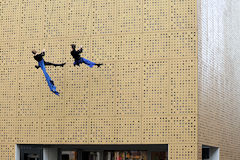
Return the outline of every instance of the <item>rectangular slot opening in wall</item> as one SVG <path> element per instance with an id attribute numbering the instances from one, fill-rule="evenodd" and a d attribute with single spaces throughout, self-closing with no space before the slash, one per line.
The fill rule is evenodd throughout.
<path id="1" fill-rule="evenodd" d="M 202 148 L 202 160 L 219 160 L 219 148 L 217 147 L 203 145 Z"/>
<path id="2" fill-rule="evenodd" d="M 168 160 L 168 145 L 164 144 L 157 145 L 18 145 L 19 151 L 21 153 L 15 156 L 20 158 L 15 160 L 113 160 L 117 159 L 126 160 L 132 159 L 137 160 Z"/>

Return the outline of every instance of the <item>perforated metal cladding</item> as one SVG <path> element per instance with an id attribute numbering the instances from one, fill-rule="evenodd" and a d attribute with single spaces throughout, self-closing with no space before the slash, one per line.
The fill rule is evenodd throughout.
<path id="1" fill-rule="evenodd" d="M 14 150 L 10 149 L 9 156 L 5 156 L 10 144 L 106 144 L 169 144 L 169 155 L 173 159 L 192 159 L 199 151 L 193 147 L 197 142 L 197 48 L 196 9 L 196 0 L 189 1 L 169 0 L 156 1 L 136 0 L 93 0 L 89 1 L 65 0 L 55 1 L 17 0 L 19 1 L 0 2 L 1 14 L 0 34 L 3 38 L 0 42 L 0 104 L 1 130 L 5 134 L 0 137 L 4 152 L 4 158 L 14 156 Z M 35 49 L 40 53 L 44 47 L 46 51 L 45 61 L 55 63 L 67 63 L 64 67 L 47 66 L 46 69 L 60 93 L 59 98 L 50 91 L 41 69 L 37 69 L 33 66 L 38 64 L 33 58 L 31 51 Z M 70 44 L 76 44 L 78 49 L 82 44 L 83 48 L 82 56 L 94 62 L 105 64 L 99 68 L 95 66 L 91 68 L 84 64 L 74 67 Z"/>
<path id="2" fill-rule="evenodd" d="M 91 118 L 90 123 L 90 135 L 89 139 L 91 143 L 96 144 L 102 143 L 109 144 L 130 144 L 135 143 L 133 144 L 138 144 L 140 143 L 139 139 L 141 138 L 141 118 L 139 117 L 111 117 L 107 118 L 103 117 L 99 117 L 97 118 Z"/>
<path id="3" fill-rule="evenodd" d="M 73 116 L 85 116 L 89 115 L 89 99 L 90 90 L 89 92 L 90 85 L 89 87 L 90 82 L 89 78 L 90 78 L 89 74 L 89 70 L 88 70 L 84 67 L 83 66 L 74 68 L 71 66 L 66 66 L 66 82 L 69 82 L 65 84 L 66 86 L 65 93 L 65 103 L 66 107 L 65 108 L 65 112 L 66 116 L 72 117 Z"/>
<path id="4" fill-rule="evenodd" d="M 142 87 L 143 97 L 142 103 L 143 103 L 142 109 L 143 115 L 164 115 L 168 114 L 168 61 L 147 61 L 143 63 L 143 74 L 142 79 L 143 83 Z"/>
<path id="5" fill-rule="evenodd" d="M 7 144 L 1 143 L 0 146 L 0 159 L 2 160 L 6 160 L 15 159 L 15 145 L 11 144 Z"/>
<path id="6" fill-rule="evenodd" d="M 15 132 L 14 134 L 15 126 L 15 119 L 13 118 L 0 118 L 0 133 L 1 131 L 0 138 L 0 143 L 2 144 L 7 143 L 5 144 L 10 143 L 14 143 L 15 141 Z"/>
<path id="7" fill-rule="evenodd" d="M 116 124 L 115 125 L 115 133 L 117 133 L 116 139 L 116 143 L 119 144 L 139 144 L 142 142 L 138 139 L 141 139 L 141 117 L 116 117 L 115 120 Z"/>
<path id="8" fill-rule="evenodd" d="M 171 144 L 169 147 L 169 160 L 177 160 L 175 159 L 182 160 L 195 160 L 199 157 L 196 156 L 198 155 L 197 152 L 197 145 L 195 144 Z"/>
<path id="9" fill-rule="evenodd" d="M 115 60 L 115 36 L 95 36 L 91 37 L 91 48 L 92 48 L 91 52 L 92 58 L 91 56 L 92 61 L 97 61 L 95 60 L 102 61 L 111 61 Z"/>
<path id="10" fill-rule="evenodd" d="M 116 32 L 116 26 L 115 28 L 116 18 L 116 0 L 107 0 L 109 1 L 101 0 L 92 0 L 92 11 L 91 9 L 92 23 L 91 30 L 92 35 L 103 34 L 112 34 Z"/>
<path id="11" fill-rule="evenodd" d="M 16 93 L 18 89 L 17 82 L 17 68 L 15 67 L 0 67 L 0 74 L 1 72 L 0 81 L 1 79 L 0 88 L 0 102 L 1 100 L 0 107 L 0 116 L 4 118 L 5 117 L 15 117 L 16 115 L 16 109 L 17 95 Z"/>
<path id="12" fill-rule="evenodd" d="M 20 7 L 19 0 L 2 0 L 0 3 L 0 33 L 1 41 L 4 40 L 18 40 L 19 38 L 19 17 Z"/>
<path id="13" fill-rule="evenodd" d="M 142 56 L 142 35 L 140 34 L 132 34 L 130 35 L 119 35 L 116 37 L 116 41 L 115 46 L 116 44 L 115 53 L 115 59 L 118 60 L 141 60 Z"/>
<path id="14" fill-rule="evenodd" d="M 142 1 L 140 0 L 127 0 L 125 1 L 117 1 L 117 33 L 126 33 L 141 32 L 143 23 L 142 22 Z"/>
<path id="15" fill-rule="evenodd" d="M 43 0 L 35 0 L 29 1 L 23 0 L 19 0 L 21 12 L 20 23 L 20 39 L 35 39 L 42 38 L 42 26 L 43 28 L 42 22 L 43 16 L 42 12 L 43 8 Z"/>
<path id="16" fill-rule="evenodd" d="M 40 129 L 39 124 L 39 118 L 17 118 L 15 122 L 15 133 L 16 143 L 19 144 L 30 144 L 28 143 L 38 144 L 39 142 Z"/>
<path id="17" fill-rule="evenodd" d="M 40 143 L 43 144 L 83 144 L 88 143 L 88 118 L 83 118 L 85 117 L 80 118 L 76 117 L 73 117 L 69 118 L 41 118 L 40 121 Z"/>
<path id="18" fill-rule="evenodd" d="M 64 138 L 65 134 L 64 134 L 66 126 L 64 122 L 66 121 L 62 118 L 41 118 L 40 121 L 40 143 L 47 144 L 56 144 L 56 143 L 60 144 L 64 143 Z"/>
<path id="19" fill-rule="evenodd" d="M 171 58 L 179 58 L 186 57 L 188 58 L 197 56 L 197 38 L 196 31 L 179 31 L 177 32 L 169 32 L 153 33 L 143 34 L 143 46 L 144 44 L 143 51 L 144 49 L 143 57 L 148 59 Z"/>
<path id="20" fill-rule="evenodd" d="M 171 30 L 175 30 L 192 29 L 196 29 L 197 27 L 197 1 L 195 0 L 188 0 L 184 1 L 174 0 L 169 0 L 170 7 L 170 23 L 169 21 L 170 28 Z"/>
<path id="21" fill-rule="evenodd" d="M 51 38 L 58 37 L 62 37 L 66 35 L 66 29 L 67 15 L 66 11 L 67 5 L 67 1 L 65 0 L 60 0 L 56 1 L 45 1 L 44 4 L 43 17 L 44 15 L 43 24 L 43 34 L 44 38 Z"/>
<path id="22" fill-rule="evenodd" d="M 163 116 L 159 117 L 155 116 L 156 117 L 150 116 L 146 116 L 142 117 L 142 143 L 147 144 L 164 144 L 168 142 L 169 136 L 168 138 L 169 132 L 169 128 L 168 130 L 169 125 L 168 125 L 170 121 L 167 116 Z M 156 127 L 157 126 L 159 127 Z"/>
<path id="23" fill-rule="evenodd" d="M 92 144 L 116 144 L 116 140 L 115 139 L 117 134 L 114 129 L 115 129 L 115 118 L 113 117 L 95 117 L 97 118 L 91 117 L 89 123 L 89 143 Z"/>
<path id="24" fill-rule="evenodd" d="M 170 61 L 170 101 L 169 112 L 172 114 L 196 114 L 197 97 L 197 63 L 196 59 L 189 59 L 185 60 L 174 60 Z"/>
<path id="25" fill-rule="evenodd" d="M 39 115 L 39 109 L 41 102 L 41 84 L 39 72 L 40 70 L 35 69 L 35 67 L 33 66 L 27 66 L 22 67 L 19 67 L 17 71 L 18 73 L 18 85 L 17 83 L 18 88 L 17 107 L 17 116 L 20 117 L 38 117 Z"/>
<path id="26" fill-rule="evenodd" d="M 0 66 L 14 66 L 18 65 L 18 60 L 20 59 L 20 55 L 18 53 L 19 45 L 19 41 L 12 42 L 10 41 L 5 41 L 0 43 L 0 55 L 1 61 Z"/>
<path id="27" fill-rule="evenodd" d="M 117 67 L 116 84 L 116 114 L 119 115 L 140 115 L 141 113 L 141 69 L 142 67 L 140 62 L 119 62 Z"/>
<path id="28" fill-rule="evenodd" d="M 45 61 L 55 63 L 61 63 L 65 62 L 65 60 L 68 54 L 70 54 L 70 51 L 66 48 L 71 44 L 67 45 L 66 46 L 67 42 L 65 39 L 45 39 L 43 42 L 44 49 L 46 50 L 45 56 L 44 57 Z M 41 52 L 40 50 L 39 52 Z"/>
<path id="29" fill-rule="evenodd" d="M 81 35 L 79 36 L 83 36 L 90 35 L 90 31 L 91 15 L 91 5 L 92 1 L 84 0 L 79 1 L 77 0 L 68 0 L 67 18 L 67 33 L 68 37 L 72 37 L 73 36 L 75 37 Z"/>
<path id="30" fill-rule="evenodd" d="M 192 143 L 196 143 L 197 141 L 197 137 L 196 139 L 197 133 L 196 127 L 197 123 L 197 119 L 196 116 L 158 116 L 160 117 L 154 116 L 150 116 L 146 117 L 145 115 L 142 120 L 142 130 L 143 134 L 142 135 L 142 139 L 143 143 L 150 143 L 154 144 L 165 143 Z M 155 127 L 158 126 L 160 127 Z"/>
<path id="31" fill-rule="evenodd" d="M 160 1 L 156 0 L 149 1 L 147 0 L 143 0 L 143 23 L 144 31 L 146 32 L 153 31 L 157 31 L 168 30 L 168 20 L 169 12 L 168 8 L 169 4 L 169 0 L 164 0 Z"/>
<path id="32" fill-rule="evenodd" d="M 171 127 L 168 127 L 170 131 L 169 132 L 169 141 L 172 143 L 196 143 L 197 141 L 197 116 L 194 116 L 189 115 L 185 116 L 173 116 L 169 117 L 169 126 Z"/>
<path id="33" fill-rule="evenodd" d="M 93 116 L 101 116 L 103 115 L 107 116 L 111 116 L 115 115 L 116 97 L 116 93 L 115 74 L 115 70 L 116 64 L 112 63 L 105 63 L 102 67 L 94 71 L 91 71 L 91 77 L 90 82 L 91 86 L 90 97 L 91 98 L 90 105 L 90 115 Z"/>
<path id="34" fill-rule="evenodd" d="M 83 118 L 85 117 L 80 118 L 76 117 L 77 118 L 72 117 L 70 118 L 66 118 L 65 121 L 65 126 L 66 126 L 64 130 L 64 137 L 65 143 L 67 143 L 74 144 L 72 143 L 79 144 L 87 144 L 88 142 L 88 125 L 89 121 L 87 120 L 90 118 Z"/>

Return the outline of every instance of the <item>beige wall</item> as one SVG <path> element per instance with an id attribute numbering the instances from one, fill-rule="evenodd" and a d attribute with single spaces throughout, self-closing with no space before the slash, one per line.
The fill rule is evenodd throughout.
<path id="1" fill-rule="evenodd" d="M 240 2 L 236 0 L 231 1 L 225 0 L 201 0 L 199 3 L 199 25 L 199 51 L 198 55 L 199 59 L 198 79 L 199 93 L 199 144 L 215 146 L 220 148 L 220 160 L 235 160 L 240 159 L 239 149 L 240 145 L 239 137 L 240 129 L 240 82 L 239 84 L 240 76 L 239 62 L 240 56 L 239 44 L 240 40 L 239 34 L 240 22 L 239 15 Z"/>
<path id="2" fill-rule="evenodd" d="M 14 144 L 165 144 L 169 144 L 169 159 L 174 160 L 188 159 L 193 160 L 197 159 L 197 58 L 197 0 L 182 1 L 178 0 L 91 0 L 61 0 L 55 1 L 33 0 L 1 0 L 0 5 L 1 19 L 0 38 L 0 71 L 1 75 L 0 84 L 0 142 L 0 160 L 14 159 Z M 37 63 L 32 57 L 31 50 L 35 49 L 39 51 L 43 48 L 47 49 L 45 60 L 56 63 L 68 62 L 64 68 L 47 67 L 47 71 L 54 81 L 60 94 L 60 98 L 50 92 L 41 71 L 34 68 Z M 83 64 L 80 68 L 72 66 L 73 61 L 69 52 L 71 42 L 84 47 L 83 56 L 91 60 L 105 63 L 101 68 L 89 68 Z"/>

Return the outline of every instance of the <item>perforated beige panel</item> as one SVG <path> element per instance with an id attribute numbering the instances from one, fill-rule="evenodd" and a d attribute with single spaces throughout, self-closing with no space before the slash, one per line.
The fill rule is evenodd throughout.
<path id="1" fill-rule="evenodd" d="M 19 38 L 19 22 L 20 16 L 19 18 L 20 8 L 19 0 L 1 0 L 0 7 L 0 33 L 1 41 L 5 40 L 18 40 Z"/>
<path id="2" fill-rule="evenodd" d="M 198 159 L 196 160 L 202 160 L 202 145 L 200 144 L 198 144 Z"/>
<path id="3" fill-rule="evenodd" d="M 67 45 L 66 44 L 66 40 L 64 39 L 47 39 L 43 41 L 43 47 L 46 51 L 44 59 L 46 60 L 44 61 L 55 63 L 61 63 L 65 62 L 66 57 L 71 55 L 70 54 L 69 49 L 67 47 L 71 44 Z M 52 65 L 51 68 L 53 67 Z M 39 52 L 41 52 L 40 50 Z"/>
<path id="4" fill-rule="evenodd" d="M 19 46 L 19 42 L 17 41 L 13 42 L 9 41 L 5 41 L 0 43 L 0 55 L 1 59 L 0 59 L 1 61 L 0 66 L 6 66 L 4 67 L 9 66 L 7 67 L 11 66 L 15 66 L 18 65 L 18 61 L 20 58 L 20 56 L 18 52 Z"/>
<path id="5" fill-rule="evenodd" d="M 169 128 L 168 130 L 170 120 L 169 120 L 167 116 L 156 117 L 150 116 L 146 116 L 142 117 L 142 143 L 147 144 L 163 144 L 168 142 L 169 136 L 168 138 L 169 132 Z M 157 126 L 159 127 L 156 127 Z"/>
<path id="6" fill-rule="evenodd" d="M 43 32 L 44 38 L 51 38 L 58 37 L 62 37 L 66 35 L 66 30 L 67 24 L 66 26 L 67 19 L 67 15 L 66 11 L 67 5 L 67 1 L 65 0 L 60 0 L 56 1 L 44 1 L 43 17 Z"/>
<path id="7" fill-rule="evenodd" d="M 15 123 L 15 133 L 16 143 L 19 144 L 26 144 L 30 143 L 37 144 L 39 143 L 40 131 L 39 122 L 39 118 L 17 118 Z"/>
<path id="8" fill-rule="evenodd" d="M 0 107 L 0 116 L 3 117 L 15 117 L 16 115 L 17 95 L 16 93 L 18 88 L 17 87 L 17 68 L 15 67 L 0 67 L 0 74 L 1 72 L 0 81 L 1 81 L 0 86 L 0 102 L 1 100 Z"/>
<path id="9" fill-rule="evenodd" d="M 76 0 L 67 0 L 67 8 L 68 6 L 67 13 L 67 34 L 69 37 L 73 37 L 90 35 L 90 31 L 91 15 L 91 6 L 92 1 L 86 0 L 80 0 L 82 1 Z"/>
<path id="10" fill-rule="evenodd" d="M 65 108 L 65 112 L 66 116 L 72 117 L 73 116 L 85 116 L 89 115 L 89 93 L 90 95 L 89 86 L 90 81 L 89 78 L 89 70 L 88 70 L 84 67 L 77 67 L 73 68 L 72 66 L 66 66 L 66 77 L 67 75 L 66 82 L 66 88 L 64 93 L 65 95 L 65 103 L 66 107 Z"/>
<path id="11" fill-rule="evenodd" d="M 162 1 L 157 0 L 153 0 L 149 1 L 150 0 L 143 0 L 143 23 L 144 27 L 143 31 L 147 32 L 156 31 L 168 30 L 168 22 L 169 10 L 168 8 L 169 4 L 169 0 L 160 0 Z"/>
<path id="12" fill-rule="evenodd" d="M 39 39 L 43 37 L 42 32 L 43 24 L 42 26 L 43 12 L 43 0 L 33 0 L 29 1 L 23 0 L 19 0 L 20 4 L 21 15 L 20 20 L 20 39 Z"/>
<path id="13" fill-rule="evenodd" d="M 116 64 L 112 63 L 106 63 L 100 68 L 95 69 L 97 70 L 91 71 L 91 77 L 90 82 L 91 88 L 90 99 L 91 97 L 90 106 L 90 115 L 93 116 L 100 116 L 104 115 L 107 116 L 111 116 L 115 115 L 115 105 L 116 93 L 115 74 L 115 70 Z"/>
<path id="14" fill-rule="evenodd" d="M 196 143 L 197 141 L 197 129 L 196 131 L 197 125 L 197 116 L 185 115 L 187 116 L 174 116 L 168 117 L 169 120 L 168 125 L 171 126 L 167 128 L 169 129 L 168 141 L 172 143 Z"/>
<path id="15" fill-rule="evenodd" d="M 64 139 L 65 133 L 64 135 L 65 129 L 66 127 L 64 118 L 41 118 L 40 121 L 40 143 L 47 144 L 55 144 L 59 143 L 60 144 L 64 143 Z"/>
<path id="16" fill-rule="evenodd" d="M 92 144 L 115 144 L 116 142 L 116 136 L 117 132 L 114 132 L 115 126 L 115 118 L 113 117 L 97 117 L 95 118 L 90 118 L 89 125 L 89 143 Z"/>
<path id="17" fill-rule="evenodd" d="M 142 141 L 140 141 L 141 137 L 141 117 L 111 117 L 107 118 L 103 117 L 99 117 L 97 118 L 91 118 L 90 121 L 90 131 L 89 136 L 90 143 L 95 144 L 103 143 L 110 144 L 138 144 Z"/>
<path id="18" fill-rule="evenodd" d="M 14 155 L 14 149 L 7 152 L 7 148 L 12 148 L 4 144 L 156 144 L 169 144 L 169 157 L 174 160 L 181 159 L 196 159 L 198 150 L 195 144 L 197 144 L 197 49 L 196 0 L 148 0 L 50 0 L 2 0 L 0 4 L 0 76 L 0 130 L 2 134 L 0 140 L 2 145 L 0 159 L 11 159 Z M 46 66 L 46 70 L 56 85 L 56 90 L 60 92 L 60 96 L 57 96 L 50 91 L 41 68 L 37 70 L 34 66 L 38 64 L 34 59 L 31 52 L 34 48 L 39 54 L 44 47 L 46 50 L 45 61 L 59 64 L 66 62 L 65 67 Z M 70 54 L 71 50 L 70 44 L 76 44 L 78 48 L 83 45 L 83 52 L 81 56 L 97 63 L 104 63 L 100 68 L 94 65 L 92 69 L 83 63 L 78 66 L 73 66 L 74 60 Z"/>
<path id="19" fill-rule="evenodd" d="M 132 34 L 128 35 L 119 35 L 115 38 L 116 44 L 115 52 L 117 53 L 115 56 L 116 60 L 141 60 L 142 56 L 142 35 L 140 34 Z"/>
<path id="20" fill-rule="evenodd" d="M 115 126 L 115 133 L 117 133 L 116 142 L 116 143 L 121 144 L 139 144 L 141 143 L 140 138 L 141 140 L 141 117 L 116 117 L 115 122 L 116 122 Z"/>
<path id="21" fill-rule="evenodd" d="M 170 23 L 169 21 L 170 28 L 171 30 L 175 30 L 192 29 L 196 29 L 197 27 L 197 1 L 195 0 L 188 0 L 184 1 L 176 0 L 169 0 L 170 6 Z"/>
<path id="22" fill-rule="evenodd" d="M 1 143 L 0 146 L 0 159 L 3 160 L 14 160 L 15 158 L 15 145 L 9 144 L 5 144 Z"/>
<path id="23" fill-rule="evenodd" d="M 170 144 L 169 147 L 169 160 L 197 160 L 197 145 L 195 144 Z"/>
<path id="24" fill-rule="evenodd" d="M 19 67 L 17 71 L 18 71 L 18 87 L 17 114 L 18 117 L 38 117 L 41 104 L 41 87 L 40 74 L 39 76 L 40 69 L 38 70 L 33 66 L 25 66 L 23 67 Z"/>
<path id="25" fill-rule="evenodd" d="M 143 63 L 143 83 L 142 87 L 143 97 L 143 104 L 142 109 L 143 115 L 167 115 L 168 113 L 168 61 L 164 60 L 166 61 L 147 61 Z"/>
<path id="26" fill-rule="evenodd" d="M 117 62 L 118 67 L 116 71 L 116 99 L 116 114 L 119 115 L 140 115 L 141 113 L 141 71 L 142 65 L 141 67 L 141 62 L 119 62 L 118 64 Z"/>
<path id="27" fill-rule="evenodd" d="M 111 61 L 115 60 L 115 36 L 93 36 L 91 39 L 91 56 L 92 54 L 91 60 L 95 62 L 96 61 L 100 62 L 105 61 Z"/>
<path id="28" fill-rule="evenodd" d="M 151 143 L 155 144 L 164 143 L 186 143 L 197 142 L 197 137 L 196 139 L 197 133 L 196 128 L 197 124 L 197 121 L 196 116 L 164 116 L 158 117 L 154 116 L 150 116 L 146 117 L 146 116 L 142 118 L 142 125 L 143 131 L 142 139 L 143 143 Z M 155 127 L 158 126 L 160 127 Z"/>
<path id="29" fill-rule="evenodd" d="M 14 131 L 15 127 L 15 119 L 13 118 L 0 118 L 0 142 L 1 144 L 8 143 L 14 143 L 15 141 L 15 135 Z"/>
<path id="30" fill-rule="evenodd" d="M 71 117 L 73 118 L 66 118 L 65 121 L 64 137 L 65 143 L 68 143 L 73 144 L 71 143 L 80 144 L 87 144 L 88 142 L 88 118 L 75 118 Z"/>
<path id="31" fill-rule="evenodd" d="M 143 37 L 143 45 L 144 45 L 143 49 L 144 53 L 143 54 L 144 58 L 150 59 L 163 58 L 177 58 L 188 57 L 186 58 L 192 57 L 196 57 L 197 55 L 197 36 L 196 31 L 180 31 L 178 32 L 170 32 L 152 33 L 144 34 Z"/>
<path id="32" fill-rule="evenodd" d="M 197 60 L 195 59 L 184 59 L 182 60 L 174 60 L 170 61 L 170 101 L 169 112 L 172 114 L 196 114 L 197 112 L 197 106 L 196 108 L 197 102 Z"/>
<path id="33" fill-rule="evenodd" d="M 116 0 L 107 0 L 109 1 L 103 0 L 92 0 L 92 11 L 91 9 L 92 22 L 91 31 L 92 35 L 103 34 L 112 34 L 116 32 L 116 24 L 115 26 L 116 20 Z M 91 12 L 89 8 L 87 12 Z"/>
<path id="34" fill-rule="evenodd" d="M 117 33 L 124 33 L 137 32 L 141 32 L 143 23 L 142 22 L 142 1 L 140 0 L 130 0 L 120 1 L 118 0 L 117 3 Z"/>

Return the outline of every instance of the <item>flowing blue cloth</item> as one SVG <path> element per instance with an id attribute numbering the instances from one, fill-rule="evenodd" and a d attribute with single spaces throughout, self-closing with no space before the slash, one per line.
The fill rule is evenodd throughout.
<path id="1" fill-rule="evenodd" d="M 87 65 L 91 68 L 97 63 L 95 63 L 87 59 L 81 57 L 79 60 L 77 60 L 72 64 L 77 65 L 78 65 L 82 63 L 85 63 Z"/>
<path id="2" fill-rule="evenodd" d="M 39 62 L 38 63 L 42 70 L 44 74 L 49 87 L 51 91 L 55 94 L 59 96 L 59 92 L 56 91 L 56 86 L 54 86 L 53 82 L 50 77 L 46 71 L 44 61 L 43 59 Z"/>

